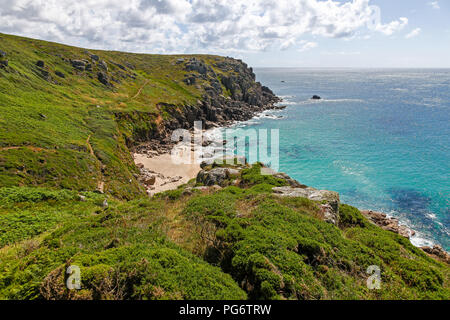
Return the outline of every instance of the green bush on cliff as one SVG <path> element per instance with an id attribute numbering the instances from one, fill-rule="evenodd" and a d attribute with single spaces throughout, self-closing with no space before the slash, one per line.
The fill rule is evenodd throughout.
<path id="1" fill-rule="evenodd" d="M 254 186 L 250 189 L 240 189 L 237 193 L 234 187 L 228 187 L 212 195 L 203 195 L 192 197 L 184 210 L 184 214 L 188 220 L 194 220 L 196 224 L 214 225 L 215 239 L 210 232 L 205 234 L 204 241 L 210 244 L 205 253 L 205 259 L 211 263 L 220 265 L 223 271 L 230 274 L 247 292 L 250 298 L 263 299 L 285 298 L 290 299 L 389 299 L 448 298 L 448 267 L 431 259 L 399 236 L 370 224 L 357 209 L 346 205 L 340 207 L 342 230 L 318 218 L 318 207 L 312 201 L 302 198 L 282 198 L 271 195 L 268 188 L 262 188 L 257 193 Z M 368 290 L 366 283 L 368 277 L 367 268 L 372 265 L 378 265 L 382 271 L 382 290 Z M 249 174 L 245 170 L 242 175 Z"/>
<path id="2" fill-rule="evenodd" d="M 193 110 L 204 92 L 205 80 L 198 79 L 198 86 L 189 86 L 183 80 L 188 72 L 177 60 L 195 56 L 144 55 L 115 52 L 92 51 L 108 63 L 109 74 L 117 79 L 106 87 L 95 78 L 100 66 L 94 64 L 93 71 L 79 72 L 71 66 L 70 59 L 91 59 L 87 50 L 47 42 L 0 34 L 0 48 L 8 53 L 9 67 L 0 69 L 0 240 L 0 299 L 339 299 L 449 299 L 449 266 L 432 259 L 406 239 L 370 224 L 356 208 L 344 205 L 339 207 L 340 225 L 336 226 L 322 221 L 318 203 L 304 198 L 283 198 L 272 194 L 272 187 L 288 185 L 285 180 L 261 173 L 261 163 L 246 167 L 236 179 L 240 186 L 230 186 L 218 191 L 186 191 L 184 186 L 149 199 L 135 177 L 138 172 L 128 148 L 153 138 L 161 138 L 160 126 L 174 111 Z M 66 267 L 77 264 L 81 270 L 82 290 L 69 291 L 65 285 Z M 368 266 L 380 266 L 382 273 L 381 290 L 369 290 L 366 285 Z M 202 55 L 197 56 L 213 69 L 219 81 L 235 71 L 223 72 L 214 66 L 226 58 Z M 36 67 L 36 60 L 45 60 L 45 68 Z M 65 78 L 57 77 L 55 71 L 64 72 Z M 116 64 L 127 66 L 125 71 Z"/>

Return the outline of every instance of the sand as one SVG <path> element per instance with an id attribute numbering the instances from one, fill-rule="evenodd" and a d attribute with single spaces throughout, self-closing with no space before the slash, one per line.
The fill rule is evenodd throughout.
<path id="1" fill-rule="evenodd" d="M 156 180 L 154 185 L 148 188 L 148 193 L 151 195 L 161 192 L 174 189 L 183 184 L 196 177 L 198 173 L 201 169 L 199 164 L 194 161 L 190 164 L 178 164 L 173 162 L 170 154 L 164 154 L 149 158 L 148 155 L 135 153 L 133 156 L 136 164 L 142 163 L 145 168 L 156 173 Z"/>

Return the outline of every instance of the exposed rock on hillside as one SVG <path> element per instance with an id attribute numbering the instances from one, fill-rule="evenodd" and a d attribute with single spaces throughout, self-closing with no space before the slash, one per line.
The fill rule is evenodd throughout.
<path id="1" fill-rule="evenodd" d="M 409 238 L 415 234 L 415 232 L 409 228 L 403 225 L 400 225 L 398 219 L 390 217 L 383 213 L 369 210 L 362 210 L 361 213 L 368 218 L 371 222 L 380 227 L 386 230 L 391 231 L 409 239 Z"/>
<path id="2" fill-rule="evenodd" d="M 325 221 L 332 223 L 336 225 L 339 220 L 339 215 L 338 213 L 340 200 L 339 199 L 339 195 L 337 192 L 325 190 L 319 190 L 309 187 L 273 187 L 273 192 L 277 195 L 284 197 L 303 197 L 315 201 L 323 202 L 321 205 L 321 210 Z"/>
<path id="3" fill-rule="evenodd" d="M 438 245 L 434 245 L 433 247 L 427 247 L 429 246 L 421 247 L 421 248 L 423 251 L 432 256 L 433 256 L 439 260 L 441 260 L 447 263 L 448 264 L 450 264 L 450 254 L 445 251 L 442 247 Z"/>
<path id="4" fill-rule="evenodd" d="M 215 126 L 226 126 L 235 121 L 243 121 L 251 119 L 256 114 L 268 109 L 276 108 L 275 104 L 280 101 L 270 89 L 255 81 L 254 71 L 241 61 L 230 58 L 218 62 L 213 66 L 220 74 L 220 78 L 213 68 L 201 60 L 194 57 L 187 61 L 176 60 L 180 64 L 184 63 L 184 69 L 192 72 L 185 76 L 184 82 L 189 85 L 193 85 L 202 80 L 205 93 L 196 105 L 177 106 L 160 102 L 157 109 L 170 115 L 153 130 L 148 132 L 140 132 L 135 142 L 147 143 L 148 148 L 159 147 L 162 141 L 170 145 L 170 136 L 174 129 L 191 129 L 196 121 L 202 121 L 205 130 Z M 122 114 L 117 114 L 116 117 L 122 117 Z"/>
<path id="5" fill-rule="evenodd" d="M 84 71 L 86 67 L 87 62 L 86 61 L 78 60 L 72 60 L 71 63 L 74 68 L 80 71 Z"/>
<path id="6" fill-rule="evenodd" d="M 206 186 L 212 186 L 214 185 L 225 186 L 227 179 L 234 175 L 238 175 L 240 171 L 235 169 L 227 168 L 216 168 L 209 170 L 203 170 L 198 173 L 197 178 L 197 182 L 204 184 Z"/>

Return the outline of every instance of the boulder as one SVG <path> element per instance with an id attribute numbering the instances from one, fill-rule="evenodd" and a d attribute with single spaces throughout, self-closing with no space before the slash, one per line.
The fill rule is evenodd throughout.
<path id="1" fill-rule="evenodd" d="M 282 172 L 277 173 L 273 174 L 274 177 L 277 178 L 285 180 L 291 187 L 298 188 L 307 188 L 307 186 L 300 183 L 297 180 L 293 179 L 288 175 Z"/>
<path id="2" fill-rule="evenodd" d="M 145 185 L 150 186 L 154 185 L 156 181 L 156 176 L 151 176 L 147 178 L 144 182 Z"/>
<path id="3" fill-rule="evenodd" d="M 197 58 L 191 58 L 186 64 L 186 70 L 191 71 L 195 71 L 201 74 L 206 74 L 208 70 L 207 67 L 204 62 L 196 59 Z"/>
<path id="4" fill-rule="evenodd" d="M 116 66 L 125 71 L 126 71 L 126 67 L 118 63 L 114 63 Z"/>
<path id="5" fill-rule="evenodd" d="M 84 71 L 86 67 L 86 62 L 82 60 L 72 60 L 71 63 L 74 68 L 80 71 Z"/>
<path id="6" fill-rule="evenodd" d="M 314 96 L 310 99 L 315 100 L 320 100 L 321 98 L 321 97 L 317 95 L 312 95 Z"/>
<path id="7" fill-rule="evenodd" d="M 211 186 L 216 185 L 223 186 L 230 176 L 230 170 L 227 168 L 215 168 L 208 171 L 206 170 L 201 170 L 198 174 L 196 179 L 198 183 L 202 183 L 206 186 Z"/>
<path id="8" fill-rule="evenodd" d="M 415 234 L 415 231 L 403 225 L 400 225 L 398 219 L 390 217 L 388 217 L 385 213 L 368 210 L 361 210 L 361 212 L 365 217 L 369 219 L 369 221 L 385 230 L 393 232 L 398 234 L 408 239 Z"/>
<path id="9" fill-rule="evenodd" d="M 1 50 L 0 51 L 0 58 L 3 58 L 7 56 L 6 52 L 5 52 Z"/>
<path id="10" fill-rule="evenodd" d="M 275 187 L 272 189 L 275 195 L 286 197 L 301 197 L 309 199 L 314 201 L 325 202 L 321 204 L 321 210 L 324 215 L 324 220 L 328 222 L 332 223 L 336 225 L 339 219 L 339 213 L 338 215 L 340 201 L 338 193 L 333 191 L 324 190 L 320 190 L 309 187 L 302 187 L 298 188 L 294 187 L 287 186 L 283 187 Z"/>
<path id="11" fill-rule="evenodd" d="M 422 250 L 428 254 L 434 256 L 450 265 L 450 254 L 445 251 L 442 247 L 438 245 L 434 245 L 433 247 L 425 246 L 426 247 L 421 247 Z"/>
<path id="12" fill-rule="evenodd" d="M 40 60 L 36 62 L 36 65 L 41 68 L 44 68 L 45 64 L 44 61 Z"/>
<path id="13" fill-rule="evenodd" d="M 65 74 L 59 71 L 55 71 L 55 74 L 60 77 L 63 78 L 65 78 Z"/>
<path id="14" fill-rule="evenodd" d="M 106 62 L 102 60 L 98 63 L 98 67 L 106 71 L 108 71 L 108 66 Z"/>
<path id="15" fill-rule="evenodd" d="M 107 86 L 110 85 L 110 81 L 108 75 L 106 73 L 102 72 L 98 72 L 97 77 L 99 81 L 103 84 Z"/>
<path id="16" fill-rule="evenodd" d="M 99 61 L 99 56 L 94 54 L 91 54 L 90 56 L 92 60 L 97 61 Z"/>
<path id="17" fill-rule="evenodd" d="M 8 66 L 8 60 L 0 60 L 0 68 L 4 68 Z"/>

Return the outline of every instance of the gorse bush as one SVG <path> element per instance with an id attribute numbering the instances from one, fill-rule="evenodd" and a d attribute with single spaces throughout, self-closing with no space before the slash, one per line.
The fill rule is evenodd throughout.
<path id="1" fill-rule="evenodd" d="M 431 258 L 404 238 L 369 223 L 355 207 L 340 205 L 338 227 L 323 221 L 319 203 L 303 198 L 283 198 L 272 193 L 273 187 L 288 186 L 286 180 L 261 173 L 262 164 L 238 166 L 244 169 L 224 182 L 225 188 L 195 189 L 196 181 L 150 198 L 138 181 L 139 169 L 135 166 L 130 150 L 140 143 L 160 138 L 164 131 L 161 125 L 173 122 L 175 113 L 201 112 L 197 106 L 212 82 L 225 89 L 220 79 L 237 75 L 233 65 L 228 69 L 227 58 L 205 55 L 148 55 L 101 51 L 92 51 L 107 63 L 112 86 L 98 82 L 99 64 L 93 63 L 89 52 L 84 49 L 1 34 L 0 49 L 8 54 L 9 66 L 0 70 L 0 292 L 0 299 L 363 299 L 449 299 L 449 266 Z M 199 75 L 195 86 L 183 82 L 191 72 L 177 60 L 194 58 L 201 60 L 212 70 L 205 79 Z M 369 290 L 366 284 L 368 267 L 374 265 L 381 268 L 381 290 Z M 66 283 L 68 266 L 79 266 L 81 274 L 81 290 L 68 290 Z M 76 71 L 69 61 L 76 59 L 89 59 L 93 71 Z M 38 60 L 46 61 L 44 68 L 35 65 Z M 225 96 L 232 96 L 231 90 L 223 90 Z M 207 167 L 229 166 L 214 163 Z M 216 67 L 225 62 L 225 69 Z"/>

